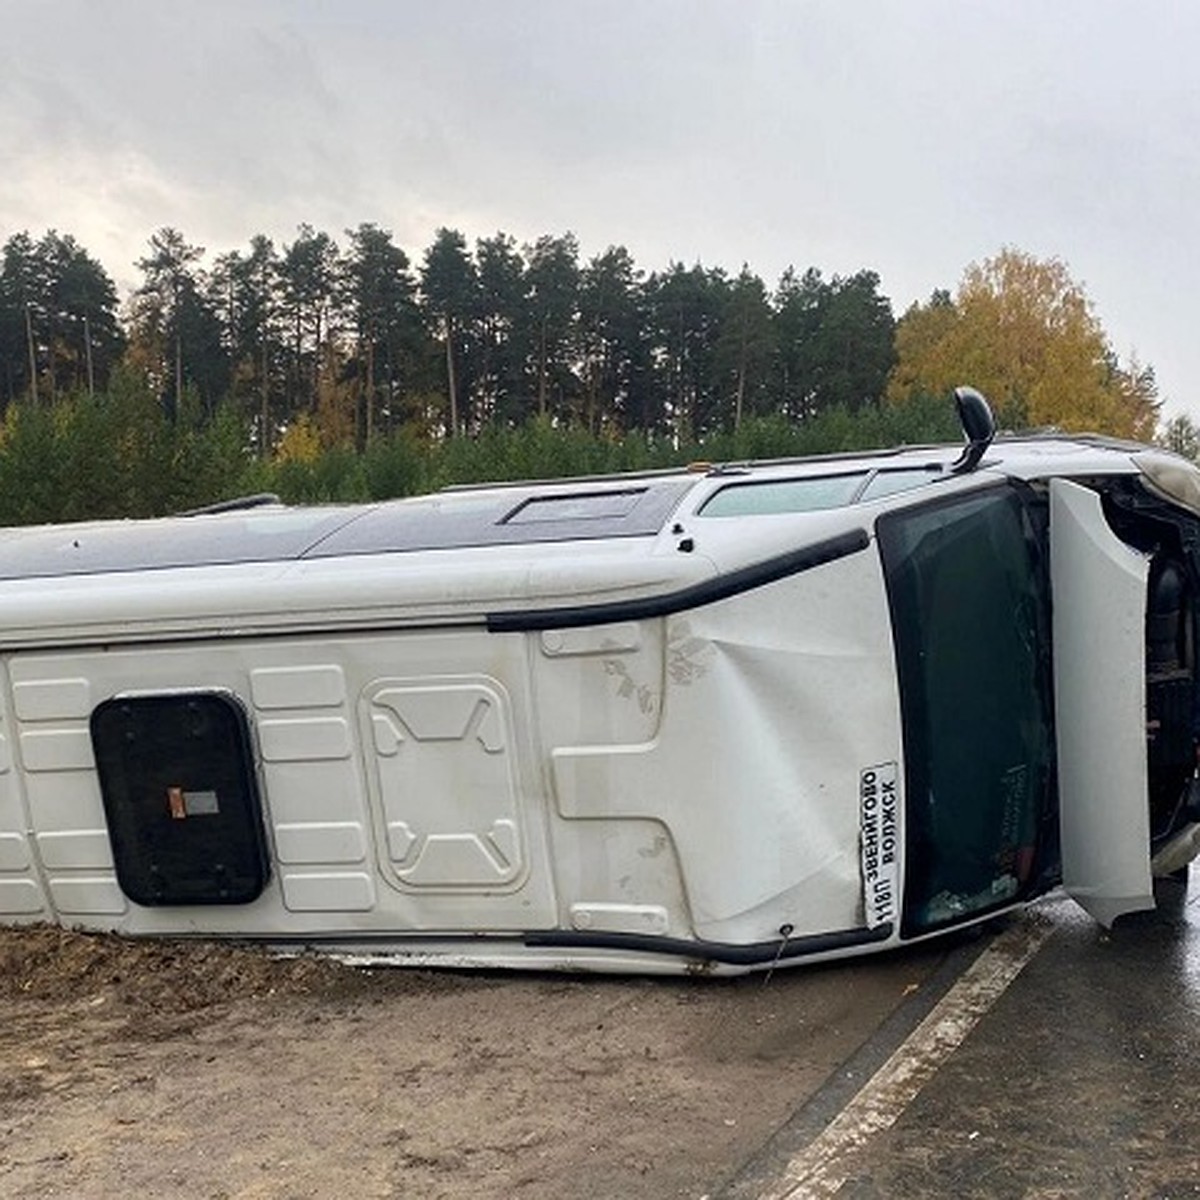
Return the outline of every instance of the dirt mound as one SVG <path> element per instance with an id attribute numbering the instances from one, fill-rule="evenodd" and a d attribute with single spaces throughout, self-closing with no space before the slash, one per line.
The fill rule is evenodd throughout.
<path id="1" fill-rule="evenodd" d="M 0 931 L 0 998 L 69 1001 L 101 994 L 121 1007 L 188 1012 L 241 999 L 290 994 L 341 994 L 361 989 L 369 972 L 344 966 L 334 960 L 309 954 L 288 958 L 277 956 L 260 947 L 189 940 L 145 940 L 38 925 Z M 431 973 L 388 971 L 383 990 L 418 990 L 440 985 Z M 380 992 L 380 980 L 371 985 L 375 995 Z M 440 986 L 453 986 L 442 978 Z"/>

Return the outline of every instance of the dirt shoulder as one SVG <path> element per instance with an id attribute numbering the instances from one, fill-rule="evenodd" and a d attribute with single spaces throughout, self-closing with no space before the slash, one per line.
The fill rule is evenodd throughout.
<path id="1" fill-rule="evenodd" d="M 936 968 L 942 953 L 934 951 L 726 982 L 360 969 L 317 958 L 279 960 L 251 947 L 138 941 L 36 928 L 0 931 L 0 1193 L 12 1198 L 145 1195 L 232 1200 L 334 1196 L 579 1198 L 701 1196 L 717 1187 Z"/>

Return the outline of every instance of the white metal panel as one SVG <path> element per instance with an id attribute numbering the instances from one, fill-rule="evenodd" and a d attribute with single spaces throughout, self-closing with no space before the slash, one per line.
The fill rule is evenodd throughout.
<path id="1" fill-rule="evenodd" d="M 643 742 L 653 737 L 659 722 L 663 689 L 665 642 L 665 622 L 656 620 L 612 626 L 601 626 L 580 630 L 548 631 L 540 635 L 542 652 L 532 662 L 538 694 L 539 731 L 548 745 L 623 744 Z M 547 651 L 547 639 L 560 632 L 565 635 L 559 651 Z M 604 631 L 611 627 L 623 632 L 602 650 Z"/>
<path id="2" fill-rule="evenodd" d="M 93 769 L 95 764 L 89 730 L 85 727 L 80 728 L 34 729 L 23 731 L 19 739 L 23 764 L 28 772 L 51 772 Z"/>
<path id="3" fill-rule="evenodd" d="M 1051 482 L 1051 553 L 1056 729 L 1064 888 L 1097 920 L 1108 926 L 1121 914 L 1154 907 L 1151 876 L 1146 737 L 1144 634 L 1147 559 L 1119 540 L 1105 522 L 1099 495 L 1078 485 L 1058 480 Z"/>
<path id="4" fill-rule="evenodd" d="M 93 830 L 76 830 L 38 833 L 36 839 L 39 854 L 44 865 L 50 870 L 69 869 L 114 869 L 111 844 L 106 830 L 102 828 Z"/>
<path id="5" fill-rule="evenodd" d="M 74 917 L 98 916 L 109 917 L 123 915 L 129 906 L 114 876 L 91 877 L 50 877 L 49 887 L 54 906 L 62 914 Z"/>
<path id="6" fill-rule="evenodd" d="M 539 734 L 546 748 L 642 745 L 653 741 L 659 729 L 663 698 L 666 620 L 649 620 L 541 633 L 539 651 L 532 656 Z M 683 938 L 694 932 L 683 888 L 679 861 L 669 832 L 656 815 L 638 820 L 626 813 L 611 818 L 555 819 L 550 824 L 552 860 L 562 904 L 561 922 L 576 927 L 575 910 L 605 914 L 593 927 L 607 932 L 648 933 L 644 912 L 662 913 L 662 928 L 652 931 Z"/>
<path id="7" fill-rule="evenodd" d="M 609 654 L 636 651 L 641 645 L 641 625 L 636 622 L 622 622 L 597 626 L 543 631 L 540 636 L 541 651 L 549 657 L 563 656 Z"/>
<path id="8" fill-rule="evenodd" d="M 7 665 L 0 665 L 0 919 L 26 920 L 44 918 L 48 906 L 42 877 L 36 866 L 29 836 L 30 822 L 25 791 L 20 773 L 13 769 L 10 741 L 12 734 L 6 706 L 6 695 L 8 691 Z"/>
<path id="9" fill-rule="evenodd" d="M 259 738 L 263 757 L 267 762 L 287 761 L 298 762 L 345 759 L 351 755 L 352 743 L 348 719 L 338 716 L 319 718 L 275 719 L 258 721 Z"/>
<path id="10" fill-rule="evenodd" d="M 265 668 L 256 670 L 251 673 L 251 689 L 254 706 L 260 709 L 307 709 L 339 706 L 346 700 L 345 674 L 339 666 L 330 664 L 319 664 L 308 666 Z"/>
<path id="11" fill-rule="evenodd" d="M 346 759 L 297 762 L 282 761 L 263 764 L 264 791 L 269 801 L 269 809 L 277 830 L 286 826 L 294 828 L 308 824 L 321 824 L 329 821 L 352 822 L 362 830 L 367 826 L 368 812 L 356 763 Z"/>
<path id="12" fill-rule="evenodd" d="M 41 888 L 33 878 L 0 878 L 0 913 L 6 920 L 12 917 L 30 917 L 45 913 L 45 904 Z"/>
<path id="13" fill-rule="evenodd" d="M 35 841 L 26 845 L 34 865 L 21 876 L 33 880 L 48 872 L 45 911 L 84 926 L 119 929 L 130 934 L 200 933 L 292 937 L 345 933 L 404 936 L 427 931 L 543 929 L 555 926 L 557 909 L 548 859 L 544 788 L 533 754 L 527 635 L 420 631 L 314 638 L 240 638 L 218 643 L 121 647 L 14 655 L 8 666 L 15 684 L 83 678 L 94 703 L 118 694 L 223 689 L 240 697 L 253 722 L 284 723 L 270 750 L 291 756 L 257 763 L 263 786 L 263 817 L 275 864 L 265 892 L 250 905 L 144 906 L 125 903 L 111 874 L 97 868 L 99 841 L 86 835 L 104 827 L 105 819 L 86 721 L 58 719 L 11 723 L 8 737 L 23 748 L 25 735 L 49 734 L 36 772 L 0 772 L 0 832 L 66 835 L 45 839 L 56 868 L 41 862 Z M 385 704 L 377 713 L 392 720 L 405 741 L 397 758 L 421 760 L 415 777 L 407 778 L 401 763 L 387 803 L 393 821 L 408 820 L 418 836 L 435 835 L 432 852 L 403 864 L 389 863 L 385 806 L 374 787 L 376 750 L 369 711 L 383 684 L 400 689 L 395 698 L 425 740 L 418 739 Z M 478 813 L 479 822 L 452 820 L 459 769 L 504 779 L 496 808 Z M 468 691 L 426 700 L 409 694 L 447 672 Z M 437 795 L 420 794 L 411 808 L 404 805 L 410 781 L 443 789 L 450 809 L 439 811 Z M 254 708 L 252 679 L 265 672 L 267 708 Z M 316 728 L 324 753 L 335 749 L 346 757 L 312 759 L 310 733 Z M 327 704 L 339 674 L 345 690 L 337 705 Z M 448 835 L 470 834 L 476 841 L 466 846 Z M 6 808 L 6 785 L 15 799 Z M 483 881 L 503 877 L 499 888 Z"/>
<path id="14" fill-rule="evenodd" d="M 901 735 L 887 607 L 878 555 L 866 551 L 667 621 L 666 692 L 656 734 L 642 743 L 561 745 L 552 750 L 554 781 L 560 814 L 569 821 L 640 817 L 661 820 L 678 858 L 697 936 L 715 941 L 752 942 L 777 937 L 783 924 L 796 936 L 865 926 L 859 819 L 860 772 L 873 764 L 900 760 Z"/>
<path id="15" fill-rule="evenodd" d="M 275 824 L 276 852 L 280 862 L 287 864 L 358 863 L 366 858 L 366 842 L 363 826 L 357 822 L 318 821 L 309 823 Z"/>
<path id="16" fill-rule="evenodd" d="M 598 541 L 574 547 L 568 555 L 560 545 L 523 545 L 274 563 L 254 563 L 62 578 L 7 581 L 0 591 L 0 643 L 8 647 L 137 642 L 170 638 L 318 629 L 330 632 L 410 622 L 477 622 L 490 611 L 614 600 L 663 593 L 712 577 L 712 564 L 699 555 L 647 555 L 646 539 L 628 539 L 627 543 Z"/>
<path id="17" fill-rule="evenodd" d="M 292 912 L 326 912 L 335 913 L 372 911 L 376 904 L 376 891 L 372 876 L 364 872 L 288 872 L 281 878 L 285 906 Z"/>
<path id="18" fill-rule="evenodd" d="M 38 834 L 46 832 L 72 832 L 106 828 L 106 818 L 96 773 L 76 770 L 42 772 L 25 778 L 25 786 L 32 828 Z"/>
<path id="19" fill-rule="evenodd" d="M 29 721 L 60 719 L 87 719 L 91 712 L 90 690 L 87 679 L 66 678 L 25 682 L 16 684 L 13 690 L 15 713 L 19 720 Z"/>
<path id="20" fill-rule="evenodd" d="M 374 746 L 372 779 L 384 818 L 389 854 L 384 867 L 400 886 L 412 888 L 488 888 L 517 886 L 527 870 L 521 831 L 521 804 L 511 760 L 511 701 L 498 681 L 489 677 L 445 677 L 376 681 L 363 698 Z"/>
<path id="21" fill-rule="evenodd" d="M 578 931 L 607 932 L 632 932 L 654 936 L 667 935 L 670 931 L 668 911 L 663 906 L 607 903 L 579 904 L 570 905 L 569 915 L 572 927 Z"/>
<path id="22" fill-rule="evenodd" d="M 0 833 L 0 872 L 26 871 L 31 864 L 26 839 L 22 834 L 15 832 Z"/>

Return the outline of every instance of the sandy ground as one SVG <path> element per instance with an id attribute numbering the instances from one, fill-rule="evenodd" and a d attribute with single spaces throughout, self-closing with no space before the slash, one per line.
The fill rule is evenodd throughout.
<path id="1" fill-rule="evenodd" d="M 195 944 L 145 943 L 40 928 L 0 932 L 0 1194 L 10 1198 L 155 1196 L 239 1200 L 282 1197 L 436 1197 L 625 1198 L 700 1197 L 716 1189 L 933 969 L 942 958 L 938 950 L 725 982 L 354 969 L 319 959 L 278 960 L 253 949 Z"/>

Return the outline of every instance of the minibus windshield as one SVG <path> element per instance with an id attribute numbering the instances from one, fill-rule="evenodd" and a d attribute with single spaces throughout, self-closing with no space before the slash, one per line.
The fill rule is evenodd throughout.
<path id="1" fill-rule="evenodd" d="M 905 879 L 903 929 L 906 934 L 924 933 L 1008 904 L 1031 891 L 1040 872 L 1039 834 L 1051 802 L 1054 736 L 1050 686 L 1049 599 L 1038 528 L 1021 492 L 1004 486 L 891 514 L 877 522 L 893 625 L 905 751 Z"/>

